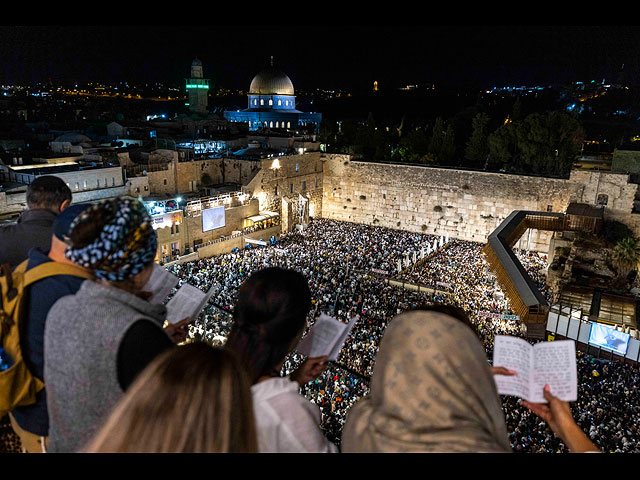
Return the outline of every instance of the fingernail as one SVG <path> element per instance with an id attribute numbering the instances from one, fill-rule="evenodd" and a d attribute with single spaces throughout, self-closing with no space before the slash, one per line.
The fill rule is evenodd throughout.
<path id="1" fill-rule="evenodd" d="M 545 392 L 546 391 L 550 391 L 550 388 L 548 384 L 547 383 L 544 387 Z"/>

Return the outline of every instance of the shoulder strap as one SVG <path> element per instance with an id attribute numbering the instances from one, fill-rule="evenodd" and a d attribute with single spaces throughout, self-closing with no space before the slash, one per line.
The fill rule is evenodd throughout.
<path id="1" fill-rule="evenodd" d="M 89 279 L 94 279 L 92 273 L 80 267 L 70 264 L 53 261 L 41 264 L 25 272 L 24 275 L 23 286 L 26 286 L 47 277 L 57 275 L 69 275 Z"/>
<path id="2" fill-rule="evenodd" d="M 28 263 L 28 259 L 26 259 L 23 261 L 14 268 L 13 272 L 21 273 L 25 272 Z"/>

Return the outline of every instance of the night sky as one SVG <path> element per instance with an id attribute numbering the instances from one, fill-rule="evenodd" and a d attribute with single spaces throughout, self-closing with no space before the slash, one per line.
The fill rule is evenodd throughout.
<path id="1" fill-rule="evenodd" d="M 629 26 L 497 25 L 436 25 L 432 24 L 372 23 L 305 24 L 294 26 L 280 22 L 268 27 L 259 23 L 235 24 L 196 24 L 192 26 L 167 25 L 168 11 L 163 21 L 155 24 L 135 24 L 82 26 L 78 24 L 11 26 L 0 27 L 0 84 L 44 82 L 50 79 L 55 83 L 77 81 L 117 82 L 122 81 L 183 84 L 192 60 L 197 57 L 203 62 L 205 77 L 211 79 L 213 84 L 232 89 L 247 89 L 253 77 L 274 55 L 274 64 L 290 77 L 296 89 L 330 88 L 351 90 L 361 88 L 369 89 L 376 79 L 381 88 L 432 83 L 454 87 L 489 88 L 494 86 L 547 85 L 582 80 L 612 81 L 621 68 L 638 84 L 640 76 L 640 27 Z"/>

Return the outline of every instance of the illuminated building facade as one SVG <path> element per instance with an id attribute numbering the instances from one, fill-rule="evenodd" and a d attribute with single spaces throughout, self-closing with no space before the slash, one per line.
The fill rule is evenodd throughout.
<path id="1" fill-rule="evenodd" d="M 202 114 L 207 114 L 208 99 L 209 83 L 209 79 L 203 78 L 203 71 L 202 62 L 197 58 L 192 62 L 191 69 L 191 78 L 186 78 L 186 87 L 189 98 L 189 108 L 191 112 Z"/>
<path id="2" fill-rule="evenodd" d="M 296 101 L 293 84 L 287 75 L 273 66 L 273 58 L 270 67 L 263 70 L 254 77 L 250 85 L 248 96 L 248 109 L 225 112 L 225 117 L 228 121 L 247 123 L 250 131 L 266 129 L 294 130 L 300 127 L 310 126 L 314 132 L 318 131 L 321 120 L 321 113 L 306 113 L 296 109 Z"/>

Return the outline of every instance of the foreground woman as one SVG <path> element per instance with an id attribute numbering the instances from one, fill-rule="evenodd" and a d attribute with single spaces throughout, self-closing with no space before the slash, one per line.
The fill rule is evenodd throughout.
<path id="1" fill-rule="evenodd" d="M 234 355 L 227 351 L 212 347 L 202 342 L 198 342 L 179 347 L 174 347 L 157 357 L 137 378 L 117 405 L 105 424 L 85 450 L 90 453 L 249 453 L 257 451 L 257 445 L 249 380 Z"/>
<path id="2" fill-rule="evenodd" d="M 47 316 L 44 344 L 45 361 L 44 378 L 47 390 L 47 405 L 50 419 L 49 452 L 73 452 L 83 447 L 94 433 L 134 379 L 157 355 L 186 337 L 186 331 L 176 329 L 176 324 L 169 330 L 162 327 L 166 317 L 166 306 L 148 303 L 142 296 L 142 289 L 150 277 L 156 255 L 157 241 L 150 217 L 142 203 L 134 199 L 116 198 L 94 204 L 75 218 L 69 229 L 69 244 L 65 251 L 66 258 L 92 272 L 96 280 L 86 280 L 76 294 L 63 297 L 54 304 Z"/>
<path id="3" fill-rule="evenodd" d="M 402 313 L 392 320 L 381 342 L 369 395 L 360 399 L 350 410 L 343 430 L 342 447 L 344 452 L 377 452 L 506 453 L 511 451 L 501 401 L 492 375 L 507 373 L 491 369 L 481 343 L 469 323 L 441 311 L 416 310 Z M 567 404 L 545 392 L 545 396 L 551 403 L 547 406 L 525 404 L 544 420 L 574 453 L 599 450 L 574 423 Z"/>
<path id="4" fill-rule="evenodd" d="M 259 448 L 260 452 L 309 452 L 322 453 L 337 452 L 337 447 L 325 438 L 320 427 L 320 410 L 299 393 L 300 386 L 318 377 L 325 368 L 326 357 L 309 358 L 289 377 L 281 377 L 280 373 L 287 355 L 293 352 L 303 334 L 311 304 L 311 297 L 306 278 L 298 272 L 276 268 L 267 268 L 254 273 L 241 287 L 234 313 L 234 325 L 225 347 L 237 354 L 250 375 Z"/>

